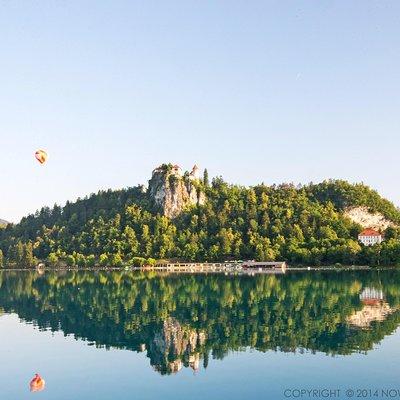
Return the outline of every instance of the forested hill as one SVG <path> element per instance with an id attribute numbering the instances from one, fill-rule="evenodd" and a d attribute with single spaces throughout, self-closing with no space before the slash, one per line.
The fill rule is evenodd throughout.
<path id="1" fill-rule="evenodd" d="M 314 185 L 310 185 L 308 188 L 308 192 L 312 194 L 312 199 L 323 203 L 332 202 L 337 210 L 344 210 L 349 207 L 365 206 L 372 212 L 378 212 L 394 223 L 400 225 L 400 211 L 388 200 L 381 197 L 378 192 L 363 184 L 351 184 L 345 181 L 331 180 Z"/>
<path id="2" fill-rule="evenodd" d="M 389 265 L 400 264 L 400 230 L 395 226 L 387 229 L 384 244 L 366 248 L 358 243 L 357 236 L 362 228 L 343 215 L 348 207 L 363 206 L 374 212 L 379 212 L 396 225 L 400 223 L 400 212 L 392 203 L 380 197 L 378 193 L 361 184 L 352 185 L 344 181 L 331 181 L 299 187 L 289 184 L 269 186 L 261 185 L 249 188 L 228 184 L 218 177 L 209 184 L 207 172 L 202 178 L 193 173 L 182 173 L 174 166 L 167 164 L 155 170 L 148 190 L 141 186 L 115 191 L 103 191 L 64 206 L 44 207 L 39 211 L 22 219 L 20 223 L 0 229 L 0 264 L 14 266 L 30 266 L 43 259 L 48 265 L 64 264 L 81 266 L 108 265 L 119 266 L 151 262 L 155 259 L 173 259 L 205 261 L 235 259 L 285 260 L 292 264 L 314 265 L 335 264 Z"/>

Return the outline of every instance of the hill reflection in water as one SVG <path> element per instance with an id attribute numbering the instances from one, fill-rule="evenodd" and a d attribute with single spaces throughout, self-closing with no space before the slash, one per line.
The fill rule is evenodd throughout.
<path id="1" fill-rule="evenodd" d="M 237 277 L 218 275 L 161 275 L 153 273 L 113 272 L 98 271 L 46 272 L 43 276 L 33 272 L 4 272 L 0 273 L 0 309 L 7 313 L 14 312 L 23 320 L 46 330 L 61 331 L 100 347 L 124 349 L 146 353 L 154 369 L 162 374 L 176 373 L 184 367 L 189 367 L 196 371 L 202 363 L 206 368 L 210 359 L 223 359 L 228 352 L 251 348 L 261 351 L 302 352 L 306 351 L 345 355 L 355 352 L 366 352 L 397 328 L 400 322 L 400 298 L 399 271 L 365 272 L 290 273 L 284 276 Z"/>

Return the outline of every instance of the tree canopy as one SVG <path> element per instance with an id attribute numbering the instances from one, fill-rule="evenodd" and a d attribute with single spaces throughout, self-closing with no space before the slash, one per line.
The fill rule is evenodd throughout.
<path id="1" fill-rule="evenodd" d="M 3 264 L 27 267 L 42 259 L 52 266 L 61 262 L 73 266 L 84 267 L 98 265 L 104 266 L 141 265 L 151 259 L 176 259 L 188 261 L 217 261 L 237 259 L 285 260 L 291 264 L 316 265 L 332 264 L 395 265 L 400 263 L 400 229 L 391 227 L 387 233 L 385 243 L 366 248 L 356 240 L 361 227 L 346 217 L 343 211 L 349 207 L 362 205 L 373 211 L 378 211 L 396 224 L 400 222 L 400 212 L 394 205 L 363 184 L 350 184 L 344 181 L 329 181 L 297 187 L 292 184 L 246 187 L 227 184 L 220 176 L 209 184 L 207 172 L 197 189 L 205 192 L 207 200 L 204 205 L 187 207 L 177 218 L 171 219 L 164 216 L 154 206 L 151 196 L 141 186 L 115 191 L 102 191 L 75 202 L 67 202 L 65 206 L 45 207 L 35 213 L 24 218 L 16 225 L 10 224 L 0 230 L 0 248 L 3 254 Z"/>

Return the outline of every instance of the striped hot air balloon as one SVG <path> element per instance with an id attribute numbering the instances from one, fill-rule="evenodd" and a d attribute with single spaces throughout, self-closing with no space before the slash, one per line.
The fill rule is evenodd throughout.
<path id="1" fill-rule="evenodd" d="M 44 390 L 45 386 L 45 382 L 43 378 L 38 374 L 35 374 L 34 378 L 30 381 L 30 388 L 31 392 L 38 392 Z"/>
<path id="2" fill-rule="evenodd" d="M 41 150 L 37 150 L 35 153 L 35 157 L 40 164 L 44 164 L 47 160 L 48 156 L 46 152 L 47 151 Z"/>

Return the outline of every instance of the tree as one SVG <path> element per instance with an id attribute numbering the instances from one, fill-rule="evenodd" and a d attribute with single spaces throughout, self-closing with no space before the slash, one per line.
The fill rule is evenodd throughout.
<path id="1" fill-rule="evenodd" d="M 125 254 L 129 254 L 133 256 L 137 255 L 139 250 L 139 242 L 137 239 L 135 231 L 132 227 L 128 226 L 125 227 L 125 228 L 123 237 L 125 246 Z"/>
<path id="2" fill-rule="evenodd" d="M 51 254 L 50 252 L 47 258 L 47 260 L 48 264 L 52 267 L 55 267 L 57 265 L 58 261 L 58 255 L 57 257 L 56 253 L 52 252 Z"/>
<path id="3" fill-rule="evenodd" d="M 208 170 L 206 169 L 204 169 L 203 178 L 203 183 L 205 187 L 209 187 L 209 177 Z"/>
<path id="4" fill-rule="evenodd" d="M 32 267 L 35 263 L 36 260 L 35 259 L 33 255 L 33 247 L 31 242 L 29 242 L 24 245 L 23 246 L 23 253 L 21 262 L 22 266 L 27 267 Z"/>
<path id="5" fill-rule="evenodd" d="M 146 264 L 146 259 L 141 257 L 133 257 L 131 261 L 132 265 L 135 267 L 141 267 Z"/>
<path id="6" fill-rule="evenodd" d="M 89 255 L 86 259 L 86 266 L 90 268 L 94 267 L 96 263 L 95 256 L 93 255 Z"/>
<path id="7" fill-rule="evenodd" d="M 74 256 L 72 255 L 68 255 L 66 258 L 66 262 L 68 266 L 74 266 L 76 265 L 76 261 Z"/>
<path id="8" fill-rule="evenodd" d="M 321 265 L 340 263 L 347 264 L 388 265 L 399 264 L 400 229 L 395 227 L 400 224 L 400 211 L 392 204 L 364 185 L 353 185 L 343 181 L 327 181 L 317 185 L 297 186 L 287 184 L 267 186 L 263 184 L 249 188 L 228 184 L 220 177 L 216 177 L 205 191 L 207 198 L 206 204 L 198 204 L 185 208 L 178 217 L 171 219 L 161 215 L 150 192 L 138 187 L 114 191 L 102 191 L 87 198 L 68 203 L 63 207 L 56 206 L 52 209 L 44 207 L 33 215 L 22 218 L 20 223 L 0 229 L 0 247 L 7 263 L 16 266 L 32 266 L 36 257 L 51 263 L 58 259 L 67 260 L 68 265 L 88 266 L 98 263 L 103 266 L 120 265 L 135 258 L 166 258 L 183 260 L 214 261 L 228 258 L 245 259 L 249 258 L 286 260 L 292 263 L 310 263 Z M 365 249 L 356 242 L 360 227 L 345 216 L 344 211 L 351 206 L 361 206 L 378 211 L 394 223 L 385 233 L 385 243 L 373 249 Z M 203 175 L 203 184 L 197 182 L 196 189 L 204 191 L 209 179 L 207 169 Z M 179 193 L 171 193 L 171 198 L 180 199 Z M 166 165 L 166 170 L 173 167 Z"/>
<path id="9" fill-rule="evenodd" d="M 141 237 L 142 247 L 142 254 L 147 257 L 149 257 L 151 254 L 151 250 L 152 246 L 150 232 L 149 226 L 146 224 L 145 223 L 142 227 L 142 233 Z"/>
<path id="10" fill-rule="evenodd" d="M 100 255 L 99 260 L 100 266 L 105 267 L 107 267 L 109 263 L 109 260 L 108 255 L 103 253 L 103 254 Z"/>
<path id="11" fill-rule="evenodd" d="M 18 265 L 23 265 L 24 251 L 24 246 L 22 242 L 20 241 L 19 240 L 15 247 L 15 260 L 14 260 L 17 264 Z"/>
<path id="12" fill-rule="evenodd" d="M 118 254 L 114 254 L 110 255 L 109 259 L 111 266 L 116 267 L 122 267 L 123 263 L 123 260 L 120 254 L 116 253 Z"/>
<path id="13" fill-rule="evenodd" d="M 86 265 L 86 259 L 84 255 L 79 253 L 78 252 L 75 256 L 76 263 L 78 267 L 85 267 Z"/>
<path id="14" fill-rule="evenodd" d="M 2 250 L 0 248 L 0 267 L 1 269 L 4 265 L 4 258 Z"/>

